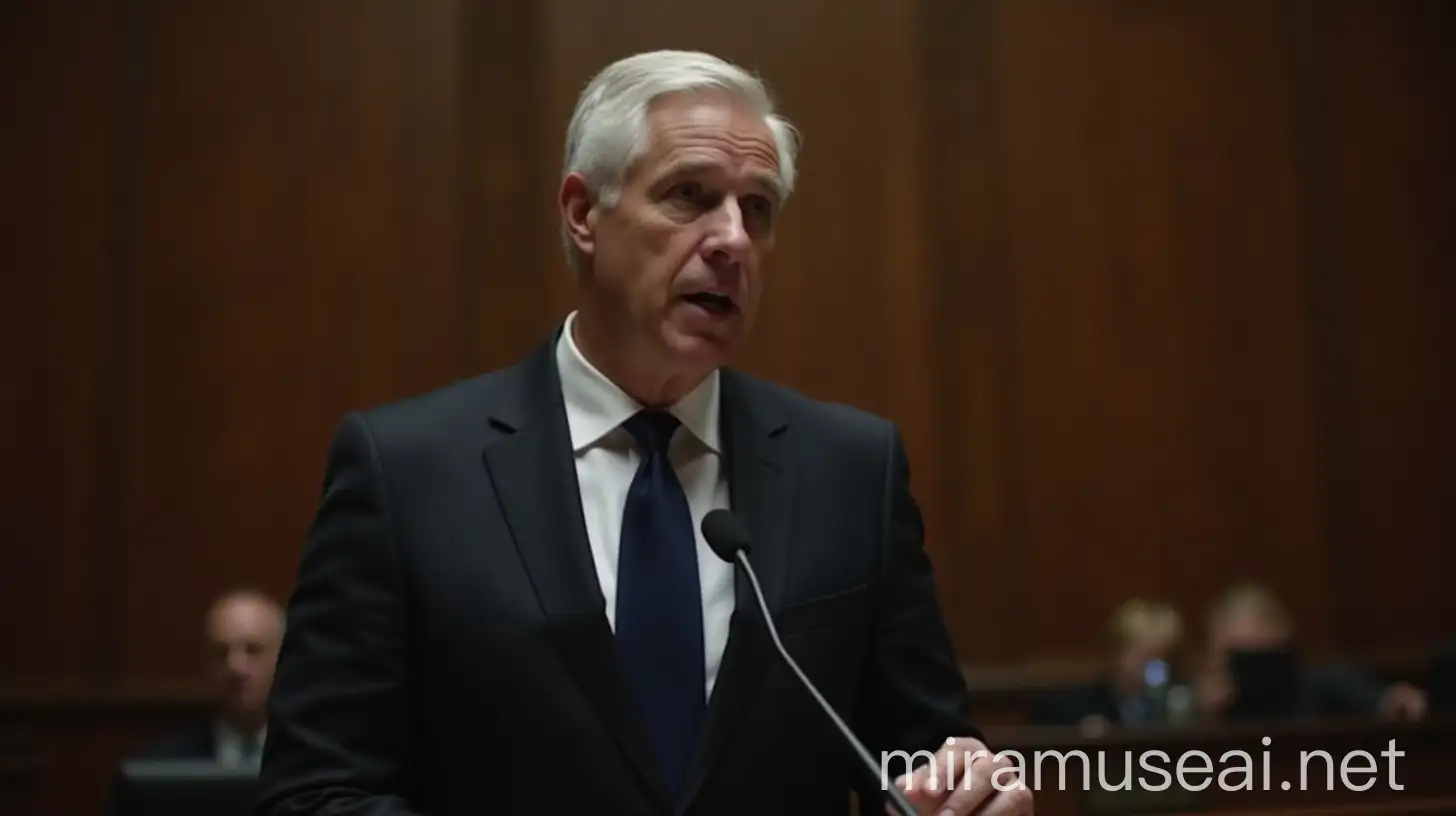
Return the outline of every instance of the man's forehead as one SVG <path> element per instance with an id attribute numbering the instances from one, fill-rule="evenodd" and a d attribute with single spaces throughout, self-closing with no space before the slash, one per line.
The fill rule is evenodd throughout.
<path id="1" fill-rule="evenodd" d="M 215 607 L 208 619 L 208 629 L 216 635 L 219 631 L 232 631 L 240 628 L 249 629 L 260 627 L 271 627 L 281 623 L 280 616 L 277 610 L 263 600 L 246 597 L 226 599 Z"/>
<path id="2" fill-rule="evenodd" d="M 642 157 L 646 164 L 660 172 L 750 172 L 777 177 L 779 169 L 778 147 L 772 131 L 762 115 L 740 102 L 710 98 L 685 97 L 660 100 L 647 116 L 646 142 Z"/>

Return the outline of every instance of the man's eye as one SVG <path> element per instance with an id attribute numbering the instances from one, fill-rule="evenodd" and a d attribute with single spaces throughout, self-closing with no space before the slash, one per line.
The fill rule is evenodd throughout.
<path id="1" fill-rule="evenodd" d="M 702 200 L 704 193 L 702 185 L 696 182 L 686 182 L 675 185 L 670 191 L 670 196 L 673 198 L 687 201 L 696 202 Z"/>

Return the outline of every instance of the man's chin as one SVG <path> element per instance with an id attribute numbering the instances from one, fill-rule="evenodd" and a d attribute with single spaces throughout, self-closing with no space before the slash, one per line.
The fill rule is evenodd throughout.
<path id="1" fill-rule="evenodd" d="M 684 367 L 708 371 L 729 363 L 740 343 L 737 331 L 708 331 L 694 330 L 677 327 L 670 327 L 665 338 L 668 348 L 672 354 Z"/>

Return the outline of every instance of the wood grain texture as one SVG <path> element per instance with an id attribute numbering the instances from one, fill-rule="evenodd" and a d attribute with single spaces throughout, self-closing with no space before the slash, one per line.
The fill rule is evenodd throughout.
<path id="1" fill-rule="evenodd" d="M 1008 321 L 1005 404 L 1015 406 L 1014 425 L 1006 429 L 1025 526 L 1008 545 L 1027 554 L 1017 600 L 1000 608 L 1003 618 L 1021 617 L 1018 658 L 1098 648 L 1109 612 L 1134 594 L 1172 599 L 1193 613 L 1226 583 L 1246 576 L 1281 589 L 1317 644 L 1328 641 L 1322 571 L 1304 294 L 1298 228 L 1299 204 L 1282 20 L 1275 4 L 987 3 L 986 25 L 993 33 L 1001 167 Z"/>
<path id="2" fill-rule="evenodd" d="M 1344 282 L 1345 345 L 1335 351 L 1346 359 L 1342 435 L 1336 465 L 1346 468 L 1349 534 L 1339 537 L 1336 609 L 1349 649 L 1402 646 L 1456 637 L 1456 576 L 1446 555 L 1453 541 L 1452 509 L 1456 506 L 1456 423 L 1456 263 L 1456 205 L 1451 188 L 1456 169 L 1450 146 L 1456 143 L 1456 73 L 1448 43 L 1456 27 L 1456 7 L 1431 0 L 1408 0 L 1374 9 L 1358 2 L 1319 4 L 1310 35 L 1325 113 L 1330 204 L 1326 209 L 1329 275 Z"/>
<path id="3" fill-rule="evenodd" d="M 113 4 L 97 1 L 62 8 L 25 3 L 5 10 L 0 27 L 0 96 L 7 108 L 5 127 L 0 127 L 0 310 L 0 356 L 6 381 L 0 392 L 0 436 L 4 465 L 0 470 L 0 619 L 0 677 L 91 675 L 105 671 L 108 561 L 118 544 L 105 535 L 106 458 L 113 453 L 105 433 L 115 377 L 105 369 L 107 332 L 119 315 L 106 297 L 119 238 L 122 141 L 119 132 L 129 114 L 122 109 L 122 40 L 124 20 Z"/>
<path id="4" fill-rule="evenodd" d="M 457 306 L 458 54 L 456 6 L 439 2 L 415 6 L 375 3 L 354 7 L 157 3 L 150 39 L 137 268 L 133 307 L 130 425 L 126 430 L 122 582 L 123 674 L 171 676 L 194 667 L 200 615 L 213 595 L 241 583 L 285 594 L 320 484 L 321 450 L 343 411 L 422 389 L 466 373 L 456 348 L 466 314 Z"/>

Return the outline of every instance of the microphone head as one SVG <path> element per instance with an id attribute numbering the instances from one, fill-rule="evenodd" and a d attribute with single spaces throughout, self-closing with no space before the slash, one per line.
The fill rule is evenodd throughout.
<path id="1" fill-rule="evenodd" d="M 719 558 L 730 563 L 734 563 L 738 550 L 748 554 L 751 550 L 748 530 L 739 518 L 730 511 L 722 509 L 715 509 L 706 514 L 701 525 L 701 529 L 708 545 Z"/>

